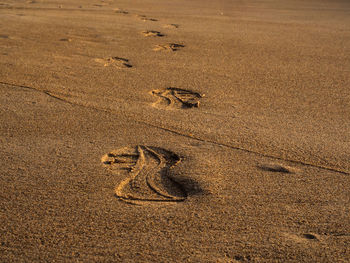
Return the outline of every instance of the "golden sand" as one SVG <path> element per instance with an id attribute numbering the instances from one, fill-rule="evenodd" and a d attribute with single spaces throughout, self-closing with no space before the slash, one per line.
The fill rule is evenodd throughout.
<path id="1" fill-rule="evenodd" d="M 164 0 L 99 0 L 25 1 L 1 0 L 0 5 L 0 144 L 0 262 L 314 262 L 350 262 L 350 62 L 350 1 L 341 0 L 273 0 L 251 1 L 229 0 L 212 1 Z"/>

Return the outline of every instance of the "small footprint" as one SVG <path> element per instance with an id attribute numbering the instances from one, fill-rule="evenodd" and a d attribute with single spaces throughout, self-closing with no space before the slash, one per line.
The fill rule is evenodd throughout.
<path id="1" fill-rule="evenodd" d="M 152 50 L 157 51 L 176 51 L 186 46 L 183 46 L 185 45 L 173 43 L 169 43 L 169 44 L 160 45 L 156 45 L 154 49 Z"/>
<path id="2" fill-rule="evenodd" d="M 185 201 L 187 194 L 181 185 L 168 176 L 169 169 L 178 164 L 181 160 L 179 156 L 171 152 L 161 148 L 139 145 L 135 147 L 125 147 L 111 152 L 104 155 L 101 159 L 102 164 L 114 174 L 120 174 L 123 170 L 127 172 L 129 176 L 118 185 L 115 190 L 117 197 L 124 201 L 133 203 L 142 202 L 174 202 Z"/>
<path id="3" fill-rule="evenodd" d="M 168 88 L 159 90 L 155 90 L 151 91 L 151 94 L 155 96 L 159 97 L 159 100 L 153 104 L 153 106 L 157 106 L 163 104 L 168 105 L 166 106 L 181 108 L 186 108 L 199 107 L 200 102 L 199 101 L 204 95 L 199 94 L 199 93 L 187 90 L 171 87 Z"/>
<path id="4" fill-rule="evenodd" d="M 109 57 L 111 58 L 104 59 L 100 59 L 98 58 L 94 60 L 99 63 L 104 64 L 105 67 L 109 66 L 113 66 L 119 68 L 129 68 L 133 67 L 129 62 L 129 60 L 124 58 L 118 57 Z"/>
<path id="5" fill-rule="evenodd" d="M 129 12 L 125 10 L 118 8 L 116 8 L 114 9 L 115 13 L 124 14 L 129 14 Z"/>
<path id="6" fill-rule="evenodd" d="M 61 41 L 66 42 L 70 42 L 73 40 L 70 38 L 63 38 L 61 39 L 59 40 Z"/>
<path id="7" fill-rule="evenodd" d="M 135 16 L 139 18 L 143 21 L 150 21 L 154 22 L 158 21 L 158 19 L 152 18 L 148 18 L 147 16 L 143 15 L 138 15 L 138 14 Z"/>
<path id="8" fill-rule="evenodd" d="M 179 25 L 177 24 L 167 24 L 162 27 L 166 28 L 179 28 Z"/>
<path id="9" fill-rule="evenodd" d="M 142 34 L 147 37 L 161 37 L 165 36 L 165 35 L 158 31 L 150 30 L 148 31 L 143 31 Z"/>

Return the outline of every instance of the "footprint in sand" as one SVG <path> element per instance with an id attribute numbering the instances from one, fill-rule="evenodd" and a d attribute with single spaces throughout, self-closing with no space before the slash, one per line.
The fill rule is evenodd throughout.
<path id="1" fill-rule="evenodd" d="M 124 169 L 129 176 L 118 185 L 115 190 L 116 195 L 123 201 L 135 203 L 140 202 L 177 202 L 186 200 L 187 194 L 181 185 L 168 176 L 169 170 L 181 161 L 179 156 L 171 152 L 161 148 L 139 145 L 135 147 L 125 147 L 106 154 L 100 159 L 103 165 L 115 174 L 121 174 Z"/>
<path id="2" fill-rule="evenodd" d="M 115 13 L 122 14 L 129 14 L 129 12 L 125 10 L 118 8 L 116 8 L 114 9 Z"/>
<path id="3" fill-rule="evenodd" d="M 176 28 L 179 28 L 179 25 L 177 24 L 167 24 L 162 26 L 165 28 L 174 28 L 172 29 Z"/>
<path id="4" fill-rule="evenodd" d="M 180 44 L 172 43 L 168 43 L 170 44 L 157 45 L 152 49 L 155 51 L 177 51 L 182 48 L 185 47 L 184 45 Z"/>
<path id="5" fill-rule="evenodd" d="M 150 30 L 146 31 L 143 31 L 142 34 L 147 37 L 161 37 L 165 36 L 165 35 L 158 31 Z"/>
<path id="6" fill-rule="evenodd" d="M 199 107 L 200 102 L 199 100 L 205 95 L 199 93 L 188 90 L 171 87 L 169 87 L 169 88 L 151 91 L 151 94 L 155 96 L 159 97 L 159 100 L 152 105 L 156 107 L 160 105 L 165 105 L 171 107 L 182 108 L 186 108 Z"/>
<path id="7" fill-rule="evenodd" d="M 70 42 L 73 40 L 70 38 L 63 38 L 61 39 L 60 40 L 60 41 L 65 42 Z"/>
<path id="8" fill-rule="evenodd" d="M 136 15 L 136 18 L 137 16 L 140 20 L 145 21 L 150 21 L 154 22 L 158 21 L 158 19 L 152 18 L 148 18 L 147 16 L 143 15 Z"/>
<path id="9" fill-rule="evenodd" d="M 129 62 L 129 60 L 124 58 L 118 57 L 109 57 L 111 58 L 103 59 L 98 59 L 100 58 L 95 59 L 95 61 L 102 64 L 106 67 L 109 66 L 113 66 L 119 68 L 131 68 L 132 66 Z"/>

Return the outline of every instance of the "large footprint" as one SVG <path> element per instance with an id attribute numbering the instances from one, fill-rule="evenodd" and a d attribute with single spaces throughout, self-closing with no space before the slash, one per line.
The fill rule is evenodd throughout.
<path id="1" fill-rule="evenodd" d="M 187 195 L 182 186 L 178 183 L 172 180 L 168 175 L 169 169 L 178 164 L 181 160 L 176 154 L 160 148 L 139 145 L 135 147 L 127 147 L 116 150 L 106 154 L 101 159 L 103 165 L 109 169 L 113 173 L 120 174 L 122 170 L 126 170 L 129 176 L 125 179 L 116 187 L 115 192 L 116 194 L 121 200 L 129 202 L 175 202 L 183 201 L 186 199 Z"/>
<path id="2" fill-rule="evenodd" d="M 186 108 L 199 107 L 200 101 L 199 101 L 204 95 L 199 94 L 199 93 L 183 89 L 176 88 L 172 87 L 167 87 L 169 88 L 158 90 L 152 90 L 151 94 L 159 97 L 159 100 L 152 105 L 156 107 L 163 104 L 164 105 L 172 107 L 182 108 Z"/>

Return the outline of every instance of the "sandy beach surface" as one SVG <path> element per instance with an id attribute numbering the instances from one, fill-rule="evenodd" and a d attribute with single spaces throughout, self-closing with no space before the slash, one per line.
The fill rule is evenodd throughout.
<path id="1" fill-rule="evenodd" d="M 0 261 L 5 262 L 350 262 L 350 2 L 346 0 L 254 0 L 83 0 L 0 0 Z"/>

